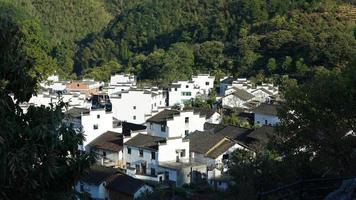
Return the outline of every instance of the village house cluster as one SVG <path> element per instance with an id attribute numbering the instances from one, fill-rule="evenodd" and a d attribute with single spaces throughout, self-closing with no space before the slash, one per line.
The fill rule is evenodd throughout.
<path id="1" fill-rule="evenodd" d="M 111 76 L 110 83 L 103 83 L 92 80 L 70 81 L 60 81 L 57 76 L 50 76 L 47 82 L 41 83 L 41 91 L 27 103 L 21 105 L 24 110 L 30 105 L 41 106 L 49 106 L 61 100 L 68 104 L 64 111 L 66 115 L 64 121 L 74 127 L 76 131 L 84 133 L 85 137 L 81 150 L 94 152 L 96 156 L 96 164 L 92 166 L 88 173 L 76 184 L 75 189 L 81 193 L 86 193 L 94 199 L 135 199 L 143 193 L 152 191 L 154 187 L 179 187 L 185 184 L 196 183 L 206 183 L 218 190 L 226 190 L 233 182 L 228 173 L 228 165 L 232 153 L 237 149 L 251 150 L 250 145 L 256 142 L 266 142 L 274 133 L 273 128 L 279 121 L 277 114 L 279 96 L 277 87 L 271 84 L 254 85 L 250 80 L 226 77 L 218 81 L 212 76 L 205 74 L 194 76 L 189 80 L 173 82 L 168 88 L 151 87 L 147 88 L 138 87 L 135 76 L 130 74 L 116 74 Z M 253 128 L 244 128 L 237 126 L 221 124 L 225 112 L 232 109 L 242 110 L 237 117 L 249 121 Z M 215 89 L 218 94 L 213 108 L 198 108 L 185 106 L 186 102 L 192 99 L 199 98 L 204 102 Z"/>

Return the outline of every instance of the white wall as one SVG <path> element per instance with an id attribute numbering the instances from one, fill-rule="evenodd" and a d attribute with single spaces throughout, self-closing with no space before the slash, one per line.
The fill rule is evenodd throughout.
<path id="1" fill-rule="evenodd" d="M 226 96 L 222 98 L 222 105 L 223 107 L 234 108 L 246 108 L 246 106 L 242 105 L 247 102 L 245 101 L 240 99 L 240 98 L 233 94 Z"/>
<path id="2" fill-rule="evenodd" d="M 257 113 L 255 113 L 255 117 L 254 121 L 255 125 L 259 124 L 259 125 L 275 125 L 280 122 L 279 118 L 276 116 L 268 115 Z M 266 124 L 266 120 L 267 120 L 267 124 Z"/>
<path id="3" fill-rule="evenodd" d="M 145 115 L 151 114 L 153 110 L 157 110 L 161 106 L 165 106 L 165 96 L 160 91 L 158 95 L 153 95 L 149 92 L 140 90 L 139 91 L 135 90 L 129 90 L 129 91 L 121 93 L 121 97 L 117 96 L 118 97 L 112 96 L 110 98 L 112 104 L 112 108 L 113 116 L 118 119 L 124 121 L 140 124 L 144 123 L 146 119 Z"/>
<path id="4" fill-rule="evenodd" d="M 206 120 L 208 123 L 216 124 L 220 124 L 222 120 L 222 118 L 220 114 L 216 112 L 211 116 L 211 117 Z"/>
<path id="5" fill-rule="evenodd" d="M 110 85 L 120 85 L 124 84 L 129 85 L 135 85 L 136 83 L 136 79 L 134 75 L 128 74 L 114 74 L 116 75 L 112 75 L 110 79 Z"/>
<path id="6" fill-rule="evenodd" d="M 78 181 L 75 186 L 75 189 L 76 191 L 81 193 L 86 192 L 90 194 L 91 198 L 96 199 L 104 200 L 108 195 L 105 188 L 103 184 L 104 182 L 102 183 L 98 186 L 90 184 L 84 182 Z M 80 191 L 80 185 L 83 184 L 83 187 L 84 191 Z"/>
<path id="7" fill-rule="evenodd" d="M 167 120 L 166 125 L 166 131 L 164 132 L 161 131 L 161 124 L 152 123 L 147 123 L 147 131 L 149 134 L 161 137 L 185 137 L 185 131 L 188 130 L 188 133 L 194 132 L 196 130 L 204 131 L 204 123 L 206 122 L 206 118 L 205 116 L 201 116 L 197 113 L 198 114 L 194 114 L 193 111 L 181 111 L 179 115 L 175 115 L 172 119 Z M 188 117 L 189 119 L 189 123 L 185 123 L 185 118 Z"/>
<path id="8" fill-rule="evenodd" d="M 142 149 L 143 151 L 143 157 L 140 157 L 139 152 L 139 148 L 130 146 L 124 145 L 123 152 L 123 163 L 125 167 L 126 168 L 127 168 L 126 163 L 128 163 L 129 162 L 132 168 L 135 168 L 135 164 L 139 164 L 138 161 L 142 161 L 142 160 L 146 161 L 146 166 L 147 168 L 146 173 L 149 174 L 151 173 L 151 168 L 155 168 L 157 174 L 157 168 L 158 154 L 157 152 L 152 150 Z M 151 152 L 155 152 L 156 156 L 156 158 L 155 160 L 151 159 Z M 128 148 L 131 148 L 131 154 L 128 154 Z"/>
<path id="9" fill-rule="evenodd" d="M 173 87 L 169 89 L 169 106 L 172 106 L 176 104 L 183 104 L 184 102 L 185 101 L 196 98 L 197 93 L 199 90 L 199 89 L 195 87 L 193 82 L 189 81 L 179 81 L 172 83 L 176 85 L 180 84 L 180 87 Z M 190 91 L 190 95 L 183 95 L 183 93 L 189 93 Z"/>
<path id="10" fill-rule="evenodd" d="M 214 82 L 215 78 L 214 76 L 206 75 L 197 75 L 192 77 L 192 81 L 195 83 L 193 84 L 199 86 L 199 87 L 203 94 L 209 94 L 209 91 L 214 88 Z"/>
<path id="11" fill-rule="evenodd" d="M 83 115 L 81 118 L 81 122 L 86 140 L 86 141 L 83 142 L 84 146 L 85 146 L 97 137 L 107 131 L 112 130 L 113 124 L 113 116 L 111 112 L 106 112 L 105 110 L 101 109 L 99 110 L 91 110 L 89 114 Z M 97 129 L 94 129 L 94 125 L 97 125 Z"/>
<path id="12" fill-rule="evenodd" d="M 166 144 L 163 144 L 159 145 L 158 154 L 158 161 L 161 162 L 176 161 L 176 157 L 179 156 L 179 161 L 182 162 L 188 162 L 189 160 L 189 142 L 187 139 L 186 141 L 181 138 L 168 138 Z M 181 154 L 176 152 L 178 150 L 185 150 L 185 156 L 181 158 Z"/>

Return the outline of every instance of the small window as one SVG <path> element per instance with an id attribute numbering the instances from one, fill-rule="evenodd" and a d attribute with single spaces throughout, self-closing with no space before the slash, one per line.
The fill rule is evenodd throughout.
<path id="1" fill-rule="evenodd" d="M 268 123 L 267 119 L 266 121 L 265 119 L 265 125 L 269 124 Z"/>
<path id="2" fill-rule="evenodd" d="M 133 106 L 133 109 L 136 110 L 136 106 Z"/>
<path id="3" fill-rule="evenodd" d="M 175 88 L 175 91 L 177 91 L 177 88 Z"/>
<path id="4" fill-rule="evenodd" d="M 136 116 L 133 116 L 133 120 L 136 120 Z"/>
<path id="5" fill-rule="evenodd" d="M 93 127 L 94 130 L 97 130 L 98 128 L 98 124 L 94 124 Z"/>
<path id="6" fill-rule="evenodd" d="M 97 115 L 97 119 L 101 118 L 100 117 L 100 115 Z"/>
<path id="7" fill-rule="evenodd" d="M 128 161 L 126 164 L 126 168 L 130 168 L 130 164 L 131 165 Z"/>
<path id="8" fill-rule="evenodd" d="M 185 123 L 189 123 L 189 117 L 185 117 Z"/>
<path id="9" fill-rule="evenodd" d="M 143 150 L 139 150 L 139 156 L 142 157 L 143 157 Z"/>
<path id="10" fill-rule="evenodd" d="M 131 154 L 131 148 L 127 148 L 127 153 L 130 154 Z"/>
<path id="11" fill-rule="evenodd" d="M 77 87 L 81 86 L 79 85 L 81 84 L 77 84 Z"/>
<path id="12" fill-rule="evenodd" d="M 164 132 L 166 131 L 166 125 L 162 124 L 161 127 L 161 131 Z"/>
<path id="13" fill-rule="evenodd" d="M 189 132 L 189 130 L 185 130 L 185 136 L 188 136 Z"/>
<path id="14" fill-rule="evenodd" d="M 154 176 L 155 174 L 155 168 L 151 168 L 151 175 Z"/>
<path id="15" fill-rule="evenodd" d="M 186 85 L 186 88 L 189 88 L 189 85 Z"/>
<path id="16" fill-rule="evenodd" d="M 185 157 L 186 155 L 185 149 L 183 149 L 180 153 L 180 157 Z"/>
<path id="17" fill-rule="evenodd" d="M 102 154 L 105 159 L 106 156 L 106 151 L 103 151 Z"/>
<path id="18" fill-rule="evenodd" d="M 84 190 L 84 184 L 82 183 L 80 183 L 80 191 L 83 192 Z"/>
<path id="19" fill-rule="evenodd" d="M 205 84 L 207 87 L 210 83 L 209 82 L 205 82 Z"/>
<path id="20" fill-rule="evenodd" d="M 218 184 L 220 187 L 222 183 L 219 181 Z"/>
<path id="21" fill-rule="evenodd" d="M 154 160 L 156 159 L 156 153 L 155 152 L 151 152 L 151 159 Z"/>

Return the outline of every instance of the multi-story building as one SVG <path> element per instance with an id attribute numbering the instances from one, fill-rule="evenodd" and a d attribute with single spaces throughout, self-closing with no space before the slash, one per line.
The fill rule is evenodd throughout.
<path id="1" fill-rule="evenodd" d="M 165 93 L 157 88 L 145 89 L 136 89 L 132 88 L 128 90 L 116 93 L 111 95 L 110 99 L 112 104 L 112 108 L 113 116 L 119 120 L 124 121 L 140 124 L 144 123 L 148 117 L 152 115 L 153 112 L 157 112 L 160 107 L 165 107 L 166 97 Z"/>
<path id="2" fill-rule="evenodd" d="M 125 168 L 127 173 L 135 178 L 167 183 L 172 183 L 173 185 L 180 186 L 186 183 L 191 183 L 204 178 L 202 174 L 206 174 L 206 165 L 196 162 L 192 162 L 189 158 L 189 140 L 186 140 L 181 137 L 170 138 L 166 138 L 144 134 L 138 134 L 124 143 L 123 155 Z"/>
<path id="3" fill-rule="evenodd" d="M 206 121 L 206 116 L 201 114 L 200 112 L 194 112 L 194 110 L 181 110 L 183 111 L 175 110 L 171 110 L 165 109 L 147 120 L 146 123 L 147 129 L 147 133 L 156 136 L 168 138 L 180 137 L 184 137 L 190 133 L 197 130 L 204 130 L 204 124 Z"/>
<path id="4" fill-rule="evenodd" d="M 85 141 L 82 142 L 84 147 L 96 138 L 102 134 L 108 131 L 112 131 L 119 132 L 121 131 L 119 127 L 114 126 L 113 116 L 113 112 L 108 112 L 104 109 L 95 109 L 89 110 L 91 109 L 77 108 L 72 108 L 65 113 L 67 113 L 67 117 L 65 121 L 72 124 L 76 131 L 81 132 L 85 135 Z"/>
<path id="5" fill-rule="evenodd" d="M 214 76 L 204 75 L 197 75 L 199 76 L 194 76 L 193 75 L 192 80 L 185 81 L 181 81 L 173 82 L 170 87 L 168 91 L 168 97 L 169 101 L 168 105 L 171 106 L 178 104 L 184 104 L 184 102 L 188 101 L 197 97 L 205 99 L 208 95 L 210 91 L 214 86 L 214 81 L 215 77 Z"/>
<path id="6" fill-rule="evenodd" d="M 131 88 L 135 88 L 136 86 L 136 78 L 134 75 L 130 74 L 116 74 L 111 76 L 109 86 L 105 89 L 107 89 L 109 95 L 113 94 L 118 92 L 125 91 L 129 90 Z"/>

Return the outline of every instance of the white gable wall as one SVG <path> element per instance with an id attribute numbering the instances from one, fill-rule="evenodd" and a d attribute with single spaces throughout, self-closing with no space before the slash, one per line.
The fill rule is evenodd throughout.
<path id="1" fill-rule="evenodd" d="M 86 140 L 86 141 L 83 142 L 84 146 L 85 146 L 97 137 L 107 131 L 112 130 L 113 124 L 113 116 L 111 112 L 107 112 L 104 110 L 91 110 L 90 113 L 81 117 L 81 122 Z"/>

